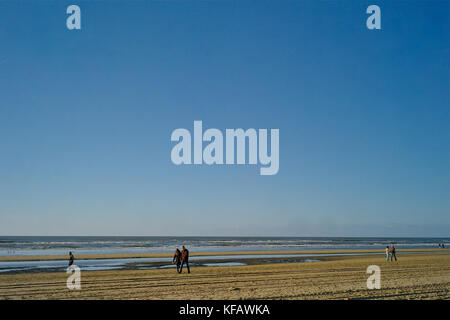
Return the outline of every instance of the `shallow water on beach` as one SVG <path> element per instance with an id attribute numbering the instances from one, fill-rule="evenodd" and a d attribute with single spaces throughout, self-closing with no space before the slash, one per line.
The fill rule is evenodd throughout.
<path id="1" fill-rule="evenodd" d="M 261 263 L 311 262 L 320 261 L 319 257 L 346 256 L 369 255 L 385 255 L 382 253 L 375 253 L 337 253 L 315 254 L 262 254 L 224 255 L 192 256 L 190 259 L 190 266 L 231 266 L 246 265 L 257 260 Z M 151 269 L 176 267 L 170 263 L 172 259 L 164 258 L 118 258 L 116 259 L 96 259 L 76 260 L 75 263 L 81 270 L 89 271 L 102 270 L 127 269 Z M 33 272 L 56 271 L 65 271 L 68 265 L 67 260 L 48 260 L 46 261 L 8 261 L 0 262 L 0 273 L 13 272 Z"/>
<path id="2" fill-rule="evenodd" d="M 195 256 L 195 253 L 204 252 L 260 251 L 327 250 L 333 251 L 344 250 L 362 250 L 377 249 L 381 252 L 363 254 L 383 254 L 384 248 L 393 241 L 398 249 L 417 249 L 438 248 L 437 243 L 450 243 L 450 238 L 380 238 L 284 237 L 0 237 L 0 256 L 14 257 L 20 260 L 20 256 L 35 255 L 66 255 L 70 250 L 77 256 L 85 254 L 119 254 L 164 253 L 173 252 L 174 248 L 185 244 L 191 252 L 190 262 L 194 266 L 242 265 L 255 263 L 255 259 L 261 259 L 258 263 L 291 262 L 305 262 L 309 259 L 331 256 L 352 255 L 358 255 L 362 253 L 293 254 L 247 254 L 237 255 L 233 254 L 219 255 Z M 76 264 L 83 270 L 143 269 L 166 268 L 172 267 L 168 258 L 119 258 L 117 259 L 98 259 L 76 260 Z M 11 261 L 0 262 L 0 273 L 13 272 L 63 271 L 67 268 L 68 260 L 52 260 L 48 261 Z"/>

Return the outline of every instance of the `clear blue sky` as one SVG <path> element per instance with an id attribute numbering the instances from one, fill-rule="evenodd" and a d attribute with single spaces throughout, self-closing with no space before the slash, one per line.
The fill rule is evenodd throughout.
<path id="1" fill-rule="evenodd" d="M 449 1 L 314 1 L 0 1 L 0 235 L 160 235 L 361 236 L 450 236 L 449 88 Z M 280 128 L 280 170 L 276 176 L 259 176 L 259 166 L 175 166 L 170 160 L 170 133 L 177 128 L 192 128 L 194 120 L 202 120 L 206 128 Z M 82 31 L 69 31 L 66 27 L 66 6 L 76 3 L 82 10 Z M 371 31 L 366 28 L 366 7 L 372 3 L 381 6 L 382 30 Z"/>

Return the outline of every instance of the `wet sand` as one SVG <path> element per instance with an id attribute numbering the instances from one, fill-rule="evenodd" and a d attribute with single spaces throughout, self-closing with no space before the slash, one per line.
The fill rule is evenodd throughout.
<path id="1" fill-rule="evenodd" d="M 245 266 L 217 267 L 201 267 L 191 268 L 191 273 L 177 274 L 174 269 L 94 271 L 81 271 L 81 290 L 68 290 L 66 286 L 67 274 L 63 272 L 52 272 L 0 274 L 0 299 L 450 299 L 450 251 L 434 250 L 432 252 L 422 253 L 398 254 L 398 262 L 386 262 L 384 255 L 350 256 L 327 257 L 318 262 L 265 264 Z M 369 275 L 365 271 L 369 265 L 378 265 L 381 269 L 381 290 L 367 290 L 366 282 Z"/>
<path id="2" fill-rule="evenodd" d="M 190 257 L 211 256 L 236 255 L 260 255 L 273 254 L 277 255 L 298 254 L 347 254 L 376 253 L 380 253 L 380 250 L 376 249 L 369 249 L 365 250 L 279 250 L 269 251 L 265 250 L 259 251 L 222 251 L 214 252 L 210 251 L 206 252 L 191 252 Z M 114 259 L 137 258 L 166 258 L 171 259 L 173 256 L 173 252 L 167 253 L 123 253 L 89 254 L 82 254 L 78 255 L 74 250 L 76 260 L 99 259 Z M 68 260 L 68 255 L 4 255 L 0 257 L 0 262 L 5 261 L 37 261 L 60 260 Z M 409 253 L 418 252 L 448 252 L 447 249 L 432 249 L 427 248 L 423 249 L 401 249 L 401 252 Z"/>

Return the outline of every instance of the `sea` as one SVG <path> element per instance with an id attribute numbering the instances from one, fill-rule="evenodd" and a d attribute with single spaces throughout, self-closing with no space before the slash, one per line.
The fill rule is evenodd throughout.
<path id="1" fill-rule="evenodd" d="M 143 269 L 175 268 L 170 258 L 164 257 L 134 258 L 118 258 L 84 259 L 78 260 L 77 256 L 84 254 L 133 253 L 173 253 L 176 247 L 186 246 L 190 251 L 189 264 L 193 267 L 210 266 L 236 266 L 249 265 L 257 263 L 307 263 L 320 261 L 330 256 L 351 255 L 361 255 L 361 252 L 339 252 L 339 250 L 351 249 L 356 250 L 379 249 L 379 252 L 367 252 L 363 254 L 378 255 L 384 262 L 384 248 L 392 243 L 396 246 L 397 252 L 401 254 L 401 249 L 415 249 L 419 253 L 421 249 L 434 248 L 439 248 L 438 243 L 445 243 L 446 248 L 450 238 L 385 238 L 375 237 L 367 238 L 345 237 L 161 237 L 151 236 L 143 237 L 99 236 L 95 237 L 85 236 L 27 236 L 5 236 L 0 238 L 0 256 L 8 256 L 14 258 L 0 261 L 0 273 L 43 272 L 49 271 L 58 272 L 67 272 L 68 258 L 45 260 L 34 259 L 30 260 L 26 259 L 26 255 L 63 255 L 67 257 L 69 250 L 75 255 L 75 264 L 83 271 L 130 269 L 136 270 Z M 199 252 L 221 252 L 221 254 L 195 255 Z M 266 251 L 277 251 L 278 249 L 284 253 L 271 254 Z M 312 250 L 328 250 L 323 253 L 317 253 Z M 239 251 L 244 252 L 237 255 L 232 251 Z M 301 250 L 306 252 L 299 253 L 294 250 Z"/>
<path id="2" fill-rule="evenodd" d="M 382 249 L 394 242 L 397 249 L 438 248 L 439 243 L 450 243 L 450 238 L 398 238 L 376 237 L 170 237 L 148 236 L 0 236 L 0 255 L 45 255 L 66 254 L 70 251 L 80 254 L 131 253 L 163 253 L 172 252 L 177 247 L 184 245 L 189 248 L 191 252 L 220 251 L 251 251 L 284 250 L 338 250 L 353 249 L 357 250 L 376 249 Z"/>

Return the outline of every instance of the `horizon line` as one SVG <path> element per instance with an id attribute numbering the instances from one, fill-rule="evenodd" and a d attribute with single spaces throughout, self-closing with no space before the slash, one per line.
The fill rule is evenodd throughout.
<path id="1" fill-rule="evenodd" d="M 391 239 L 400 238 L 449 238 L 450 240 L 450 235 L 446 236 L 380 236 L 293 236 L 279 236 L 273 235 L 269 236 L 253 235 L 228 235 L 230 236 L 222 235 L 0 235 L 0 237 L 152 237 L 181 238 L 221 238 L 393 238 Z"/>

